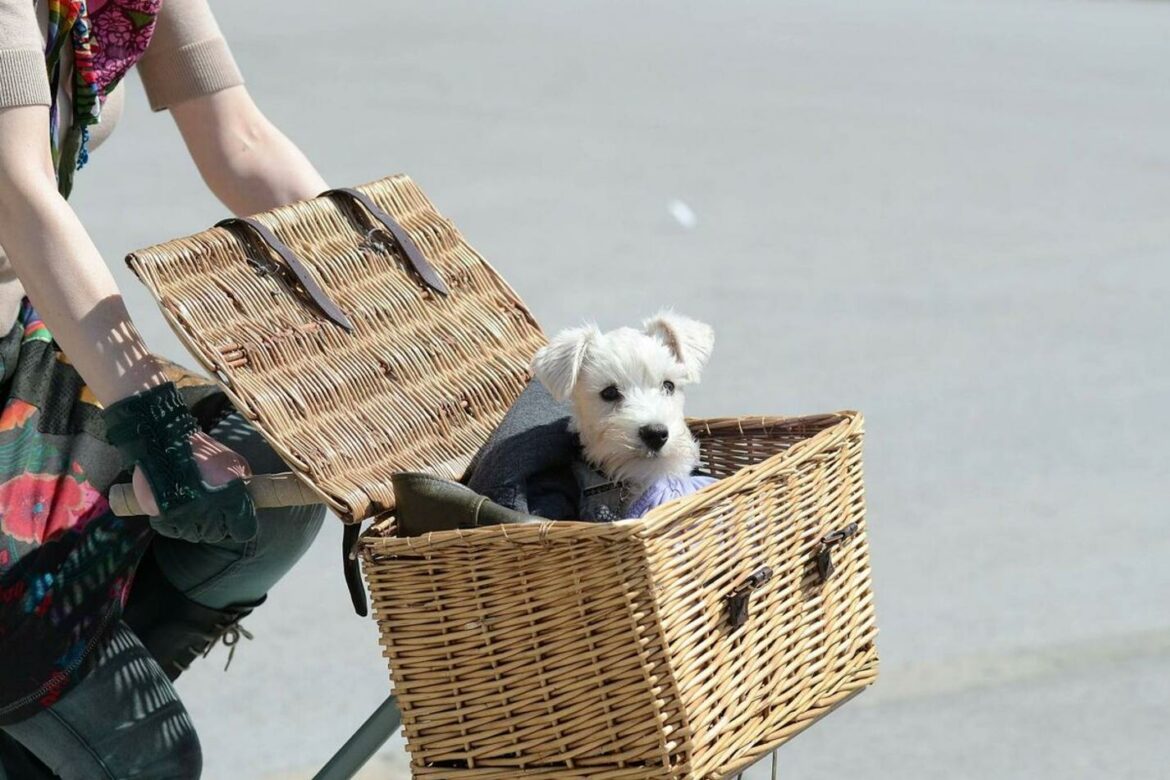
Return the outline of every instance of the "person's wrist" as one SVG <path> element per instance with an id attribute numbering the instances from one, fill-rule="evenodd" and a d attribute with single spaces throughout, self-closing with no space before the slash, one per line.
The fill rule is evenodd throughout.
<path id="1" fill-rule="evenodd" d="M 191 434 L 198 429 L 174 383 L 167 380 L 133 393 L 105 408 L 103 415 L 106 422 L 108 438 L 112 444 L 119 445 L 150 435 Z"/>
<path id="2" fill-rule="evenodd" d="M 167 384 L 170 380 L 161 363 L 149 355 L 136 361 L 109 384 L 104 393 L 108 397 L 99 399 L 107 408 L 119 402 Z"/>
<path id="3" fill-rule="evenodd" d="M 190 439 L 200 429 L 174 384 L 168 381 L 135 393 L 107 407 L 103 414 L 107 440 L 118 449 L 129 462 L 141 466 L 147 475 L 158 506 L 163 510 L 189 502 L 197 496 L 198 476 Z"/>

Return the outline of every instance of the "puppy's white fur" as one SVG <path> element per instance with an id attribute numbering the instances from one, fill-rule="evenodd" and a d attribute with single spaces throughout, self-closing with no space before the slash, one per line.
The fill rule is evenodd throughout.
<path id="1" fill-rule="evenodd" d="M 710 326 L 666 310 L 644 322 L 641 329 L 623 328 L 603 333 L 593 324 L 562 331 L 536 353 L 532 366 L 536 376 L 557 400 L 571 400 L 572 410 L 571 427 L 579 434 L 586 458 L 611 478 L 641 488 L 664 476 L 686 476 L 698 463 L 699 449 L 685 422 L 683 386 L 697 382 L 713 348 L 714 336 Z M 666 426 L 667 440 L 657 452 L 643 441 L 638 431 L 652 425 Z M 603 398 L 601 394 L 612 386 L 621 396 L 616 401 Z"/>

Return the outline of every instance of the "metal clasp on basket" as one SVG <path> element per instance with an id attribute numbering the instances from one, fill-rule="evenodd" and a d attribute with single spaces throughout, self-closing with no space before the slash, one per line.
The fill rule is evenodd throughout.
<path id="1" fill-rule="evenodd" d="M 773 577 L 773 570 L 765 565 L 753 573 L 727 597 L 728 610 L 730 623 L 734 628 L 743 625 L 749 616 L 749 602 L 751 593 L 759 588 Z"/>
<path id="2" fill-rule="evenodd" d="M 364 235 L 363 240 L 357 247 L 361 250 L 366 250 L 390 255 L 395 246 L 393 237 L 383 227 L 373 227 L 366 231 Z"/>
<path id="3" fill-rule="evenodd" d="M 836 569 L 832 559 L 832 548 L 857 533 L 859 529 L 858 523 L 854 522 L 843 528 L 826 534 L 822 539 L 817 551 L 815 560 L 822 582 L 828 580 Z"/>

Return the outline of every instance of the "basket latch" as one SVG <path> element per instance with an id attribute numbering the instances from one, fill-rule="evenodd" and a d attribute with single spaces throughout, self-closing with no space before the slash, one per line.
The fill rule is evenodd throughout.
<path id="1" fill-rule="evenodd" d="M 764 566 L 753 573 L 727 597 L 728 610 L 730 623 L 734 628 L 743 625 L 749 616 L 749 604 L 751 593 L 759 588 L 772 578 L 773 572 L 770 567 Z"/>
<path id="2" fill-rule="evenodd" d="M 832 557 L 832 548 L 856 534 L 859 529 L 858 523 L 854 522 L 843 528 L 826 534 L 822 539 L 815 557 L 817 568 L 822 581 L 828 581 L 835 569 Z"/>

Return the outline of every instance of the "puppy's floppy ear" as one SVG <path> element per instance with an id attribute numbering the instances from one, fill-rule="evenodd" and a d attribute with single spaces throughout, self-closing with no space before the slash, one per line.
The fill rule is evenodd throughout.
<path id="1" fill-rule="evenodd" d="M 532 362 L 532 369 L 537 379 L 543 383 L 555 400 L 562 401 L 570 396 L 576 383 L 589 347 L 601 334 L 596 325 L 590 324 L 575 328 L 567 329 L 559 333 L 545 346 L 536 352 Z"/>
<path id="2" fill-rule="evenodd" d="M 686 371 L 685 379 L 689 382 L 697 382 L 713 348 L 714 342 L 714 331 L 708 324 L 665 310 L 643 322 L 643 330 L 646 334 L 663 342 Z"/>

